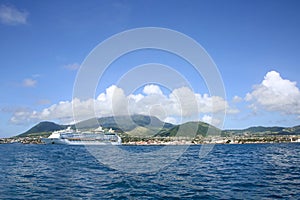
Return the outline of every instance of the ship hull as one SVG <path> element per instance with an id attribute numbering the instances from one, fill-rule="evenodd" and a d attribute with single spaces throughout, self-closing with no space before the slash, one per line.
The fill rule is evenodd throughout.
<path id="1" fill-rule="evenodd" d="M 100 141 L 94 140 L 86 141 L 88 140 L 81 140 L 71 141 L 67 139 L 53 138 L 42 138 L 42 142 L 44 142 L 46 144 L 50 144 L 67 145 L 121 145 L 121 143 L 119 142 Z"/>
<path id="2" fill-rule="evenodd" d="M 48 144 L 72 145 L 121 145 L 122 143 L 122 139 L 118 135 L 113 133 L 112 129 L 111 129 L 107 132 L 104 131 L 101 126 L 100 127 L 94 130 L 81 132 L 82 131 L 75 131 L 70 128 L 72 127 L 69 127 L 65 130 L 54 131 L 48 138 L 43 138 L 41 139 L 43 143 Z"/>

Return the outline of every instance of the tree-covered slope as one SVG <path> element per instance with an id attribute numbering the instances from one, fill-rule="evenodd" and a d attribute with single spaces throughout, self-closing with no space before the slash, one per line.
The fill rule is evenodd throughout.
<path id="1" fill-rule="evenodd" d="M 177 125 L 172 128 L 168 130 L 163 130 L 159 132 L 156 136 L 165 137 L 175 137 L 173 136 L 180 137 L 194 137 L 197 135 L 205 136 L 210 135 L 220 135 L 221 133 L 220 129 L 206 123 L 198 121 L 199 122 L 189 122 L 179 125 Z"/>

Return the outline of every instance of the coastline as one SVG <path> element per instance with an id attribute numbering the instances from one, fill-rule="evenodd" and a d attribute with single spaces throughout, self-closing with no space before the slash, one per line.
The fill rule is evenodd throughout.
<path id="1" fill-rule="evenodd" d="M 166 137 L 140 138 L 139 139 L 135 138 L 131 138 L 131 140 L 127 138 L 127 141 L 122 143 L 122 145 L 127 146 L 139 146 L 156 145 L 160 146 L 171 145 L 190 145 L 213 144 L 254 144 L 277 143 L 300 143 L 300 135 L 286 135 L 284 136 L 246 136 L 224 137 L 210 137 L 194 138 L 170 137 Z M 16 138 L 14 137 L 12 138 L 0 138 L 0 144 L 10 144 L 14 143 L 27 144 L 45 144 L 41 140 L 42 137 L 20 137 Z"/>

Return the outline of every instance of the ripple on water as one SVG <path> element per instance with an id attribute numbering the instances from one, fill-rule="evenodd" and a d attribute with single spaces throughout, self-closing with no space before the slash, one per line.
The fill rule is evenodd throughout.
<path id="1" fill-rule="evenodd" d="M 192 146 L 177 160 L 156 173 L 143 173 L 130 174 L 112 169 L 102 164 L 92 156 L 88 152 L 84 147 L 35 145 L 0 145 L 0 199 L 104 199 L 180 199 L 184 198 L 197 199 L 273 199 L 281 198 L 300 199 L 300 144 L 269 144 L 237 145 L 216 145 L 212 151 L 206 157 L 199 159 L 200 146 Z M 122 149 L 133 152 L 147 152 L 156 150 L 161 147 L 149 146 L 129 146 Z"/>

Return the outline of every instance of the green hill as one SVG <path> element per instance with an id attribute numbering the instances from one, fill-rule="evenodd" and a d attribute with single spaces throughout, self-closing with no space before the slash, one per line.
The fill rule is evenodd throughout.
<path id="1" fill-rule="evenodd" d="M 169 123 L 165 123 L 161 121 L 157 118 L 152 116 L 138 115 L 133 115 L 131 116 L 123 116 L 109 117 L 97 118 L 99 119 L 94 118 L 86 120 L 80 122 L 75 125 L 70 126 L 74 129 L 90 129 L 97 128 L 100 124 L 104 128 L 111 128 L 120 133 L 126 133 L 132 136 L 151 136 L 153 135 L 163 128 L 166 129 L 172 128 L 174 125 Z M 61 125 L 51 122 L 41 122 L 27 131 L 17 136 L 22 137 L 38 135 L 49 135 L 51 132 L 64 129 L 70 125 Z"/>
<path id="2" fill-rule="evenodd" d="M 49 135 L 50 133 L 51 132 L 64 129 L 66 128 L 66 125 L 59 125 L 53 122 L 43 121 L 45 122 L 41 122 L 34 126 L 32 128 L 25 132 L 19 135 L 18 136 L 18 137 L 22 137 L 38 135 L 44 134 Z"/>
<path id="3" fill-rule="evenodd" d="M 213 126 L 203 122 L 188 122 L 183 124 L 175 126 L 172 128 L 168 130 L 163 130 L 159 132 L 156 136 L 165 137 L 175 137 L 173 136 L 182 137 L 194 137 L 197 135 L 205 136 L 210 135 L 219 135 L 221 134 L 221 130 Z M 209 133 L 208 131 L 209 129 Z"/>
<path id="4" fill-rule="evenodd" d="M 250 127 L 246 129 L 234 130 L 221 130 L 213 126 L 203 122 L 189 122 L 179 125 L 175 125 L 168 123 L 164 123 L 154 116 L 138 115 L 133 115 L 131 116 L 122 116 L 95 118 L 82 121 L 74 125 L 70 126 L 74 129 L 89 129 L 96 128 L 100 125 L 104 128 L 111 128 L 118 132 L 130 137 L 147 137 L 149 136 L 166 137 L 182 136 L 183 137 L 193 137 L 197 135 L 205 136 L 210 135 L 232 136 L 237 135 L 300 135 L 300 126 L 288 127 L 264 127 L 262 126 Z M 36 136 L 41 136 L 46 137 L 51 134 L 51 132 L 64 129 L 70 125 L 61 125 L 51 122 L 44 121 L 37 124 L 27 131 L 17 136 L 17 137 Z"/>
<path id="5" fill-rule="evenodd" d="M 300 126 L 290 127 L 278 127 L 276 126 L 272 127 L 254 126 L 256 127 L 251 127 L 244 129 L 230 130 L 226 130 L 222 131 L 222 134 L 225 135 L 296 135 L 300 134 Z"/>
<path id="6" fill-rule="evenodd" d="M 174 125 L 160 121 L 157 117 L 152 116 L 140 115 L 133 115 L 129 116 L 128 115 L 124 116 L 107 117 L 97 118 L 99 119 L 94 118 L 87 120 L 85 120 L 76 124 L 76 128 L 83 129 L 96 128 L 100 125 L 105 128 L 111 128 L 115 130 L 118 130 L 123 132 L 130 131 L 140 126 L 140 127 L 153 128 L 170 128 L 174 126 Z"/>

